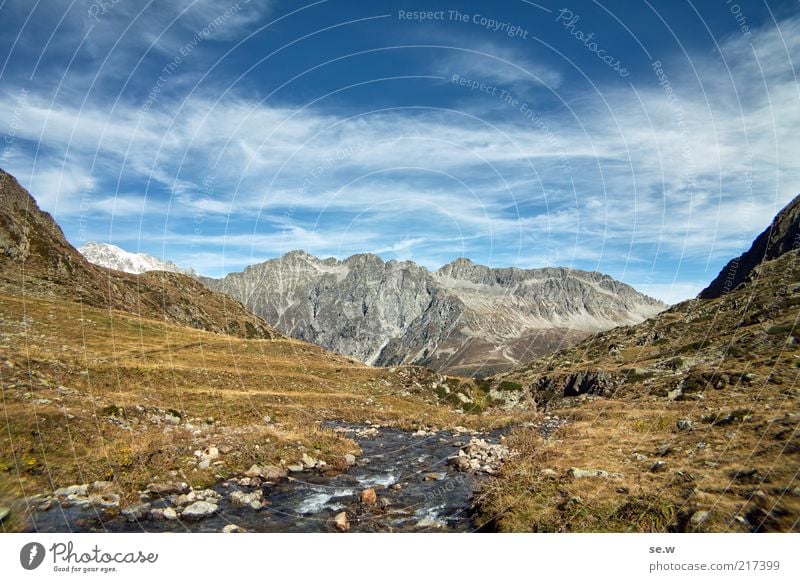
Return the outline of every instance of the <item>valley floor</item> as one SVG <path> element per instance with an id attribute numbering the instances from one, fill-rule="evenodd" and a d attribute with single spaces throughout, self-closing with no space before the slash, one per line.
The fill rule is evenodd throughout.
<path id="1" fill-rule="evenodd" d="M 122 498 L 122 504 L 138 502 L 137 493 L 153 482 L 180 481 L 199 489 L 245 473 L 254 464 L 284 466 L 298 463 L 304 453 L 325 462 L 330 469 L 346 469 L 345 454 L 361 454 L 354 440 L 323 425 L 324 421 L 370 422 L 409 430 L 456 427 L 483 429 L 507 425 L 518 417 L 497 412 L 486 415 L 468 414 L 438 401 L 436 375 L 417 368 L 375 369 L 302 342 L 287 339 L 251 340 L 216 334 L 74 303 L 0 295 L 0 380 L 4 428 L 0 434 L 0 505 L 14 509 L 1 523 L 4 531 L 24 529 L 25 500 L 76 484 L 110 480 Z M 221 454 L 208 464 L 195 452 L 214 446 Z"/>
<path id="2" fill-rule="evenodd" d="M 476 406 L 477 415 L 463 412 L 448 387 L 461 384 L 417 368 L 375 369 L 302 342 L 287 339 L 249 340 L 210 333 L 78 304 L 4 295 L 0 297 L 0 379 L 4 427 L 0 435 L 0 506 L 13 510 L 1 523 L 4 532 L 25 529 L 27 501 L 74 484 L 110 481 L 125 505 L 138 503 L 138 492 L 155 482 L 183 482 L 199 491 L 243 476 L 253 464 L 286 467 L 300 462 L 304 454 L 324 462 L 332 472 L 348 470 L 347 456 L 362 454 L 352 435 L 334 430 L 324 421 L 367 422 L 409 431 L 454 429 L 485 431 L 502 427 L 509 433 L 505 443 L 515 452 L 497 476 L 484 479 L 477 498 L 477 525 L 493 531 L 797 531 L 800 512 L 796 396 L 795 382 L 776 374 L 758 380 L 706 387 L 701 396 L 677 401 L 630 386 L 615 400 L 593 396 L 554 400 L 546 410 L 506 412 Z M 476 403 L 482 400 L 476 386 L 470 384 Z M 210 447 L 220 454 L 203 462 Z"/>

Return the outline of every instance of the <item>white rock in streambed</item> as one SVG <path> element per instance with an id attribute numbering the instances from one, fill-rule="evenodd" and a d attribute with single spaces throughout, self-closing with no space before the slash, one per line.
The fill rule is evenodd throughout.
<path id="1" fill-rule="evenodd" d="M 94 494 L 88 497 L 88 502 L 92 507 L 107 510 L 117 510 L 120 506 L 120 496 L 113 493 L 106 492 L 101 494 Z"/>
<path id="2" fill-rule="evenodd" d="M 206 501 L 196 501 L 184 509 L 181 514 L 181 518 L 189 520 L 199 520 L 214 514 L 218 510 L 218 506 L 216 504 Z"/>
<path id="3" fill-rule="evenodd" d="M 60 488 L 54 491 L 53 496 L 61 498 L 62 497 L 67 497 L 71 495 L 79 497 L 87 497 L 89 490 L 89 484 L 83 484 L 81 485 L 73 485 L 66 487 Z"/>
<path id="4" fill-rule="evenodd" d="M 154 508 L 150 510 L 150 515 L 151 519 L 158 520 L 164 520 L 173 521 L 178 519 L 178 515 L 174 507 L 166 507 L 164 508 Z"/>
<path id="5" fill-rule="evenodd" d="M 255 510 L 260 509 L 262 506 L 263 491 L 259 489 L 250 493 L 246 493 L 242 491 L 232 491 L 229 497 L 233 506 L 242 507 L 248 506 Z"/>

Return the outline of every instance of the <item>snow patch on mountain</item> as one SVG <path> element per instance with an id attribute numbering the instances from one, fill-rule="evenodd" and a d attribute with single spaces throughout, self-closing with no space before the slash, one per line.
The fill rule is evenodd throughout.
<path id="1" fill-rule="evenodd" d="M 196 276 L 195 270 L 182 268 L 171 261 L 163 260 L 144 253 L 132 253 L 112 244 L 95 242 L 88 242 L 77 249 L 89 262 L 96 265 L 133 274 L 139 274 L 150 271 L 163 271 L 180 273 L 192 276 Z"/>

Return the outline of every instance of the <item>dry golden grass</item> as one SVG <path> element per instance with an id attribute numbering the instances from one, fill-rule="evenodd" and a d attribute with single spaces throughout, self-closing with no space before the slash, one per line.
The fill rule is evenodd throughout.
<path id="1" fill-rule="evenodd" d="M 178 478 L 198 487 L 244 471 L 253 463 L 293 463 L 305 452 L 337 466 L 346 452 L 359 452 L 355 443 L 320 425 L 322 420 L 368 421 L 411 428 L 462 425 L 476 427 L 510 422 L 511 416 L 457 414 L 451 407 L 437 403 L 435 394 L 418 390 L 419 394 L 404 393 L 396 371 L 372 368 L 306 343 L 288 339 L 254 340 L 216 334 L 67 302 L 0 295 L 0 380 L 3 429 L 0 433 L 0 480 L 6 496 L 25 498 L 71 484 L 113 479 L 121 491 L 130 495 L 150 482 Z M 221 463 L 201 471 L 193 452 L 211 444 L 224 448 Z M 167 419 L 168 412 L 181 418 L 175 425 Z"/>
<path id="2" fill-rule="evenodd" d="M 577 408 L 572 407 L 551 411 L 568 419 L 568 424 L 546 440 L 530 429 L 517 430 L 508 441 L 521 454 L 505 466 L 502 478 L 491 483 L 483 493 L 481 519 L 503 531 L 770 531 L 799 531 L 800 489 L 797 484 L 798 422 L 795 400 L 786 396 L 779 386 L 768 384 L 755 391 L 732 394 L 710 389 L 702 403 L 594 399 Z M 576 478 L 567 475 L 570 468 L 600 469 L 620 476 Z M 678 430 L 677 420 L 688 419 L 694 423 L 694 430 Z M 690 522 L 697 511 L 709 511 L 706 520 L 699 524 Z M 663 470 L 654 471 L 650 468 L 657 462 L 665 463 Z M 740 412 L 750 404 L 751 414 Z"/>

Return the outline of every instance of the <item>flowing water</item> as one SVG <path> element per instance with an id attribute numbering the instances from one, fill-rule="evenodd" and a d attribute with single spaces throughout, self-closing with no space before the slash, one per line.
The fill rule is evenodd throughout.
<path id="1" fill-rule="evenodd" d="M 258 510 L 233 506 L 227 496 L 236 489 L 249 493 L 256 489 L 222 482 L 213 488 L 222 495 L 218 513 L 198 521 L 128 520 L 123 517 L 102 517 L 93 511 L 57 507 L 31 515 L 31 531 L 67 532 L 110 531 L 118 532 L 155 531 L 184 531 L 217 532 L 230 523 L 254 532 L 315 532 L 336 531 L 331 519 L 338 513 L 347 510 L 352 531 L 367 532 L 416 531 L 470 531 L 474 529 L 470 517 L 472 497 L 481 480 L 489 477 L 459 472 L 446 464 L 447 457 L 457 454 L 460 447 L 469 443 L 472 434 L 442 431 L 420 436 L 394 428 L 381 428 L 376 436 L 358 436 L 356 430 L 365 426 L 336 424 L 358 443 L 363 451 L 355 466 L 336 476 L 326 476 L 316 471 L 295 473 L 277 483 L 260 486 L 269 505 Z M 375 487 L 379 503 L 373 506 L 365 506 L 359 502 L 361 490 Z M 499 431 L 479 435 L 491 444 L 498 441 Z"/>

